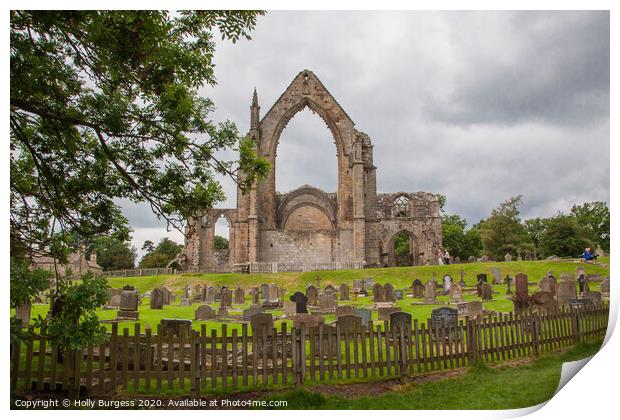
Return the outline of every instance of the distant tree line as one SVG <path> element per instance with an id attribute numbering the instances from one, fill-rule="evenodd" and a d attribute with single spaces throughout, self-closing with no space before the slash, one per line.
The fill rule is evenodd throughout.
<path id="1" fill-rule="evenodd" d="M 444 247 L 450 252 L 451 256 L 466 260 L 471 256 L 478 257 L 485 255 L 496 260 L 503 260 L 505 255 L 509 253 L 514 257 L 529 253 L 535 258 L 546 258 L 550 256 L 571 257 L 578 257 L 586 247 L 599 248 L 608 254 L 610 247 L 610 214 L 607 203 L 599 201 L 574 205 L 568 213 L 559 212 L 553 217 L 521 220 L 519 208 L 522 202 L 522 196 L 517 196 L 500 203 L 491 213 L 489 217 L 467 228 L 467 221 L 460 216 L 444 213 L 445 198 L 441 199 L 443 240 Z"/>

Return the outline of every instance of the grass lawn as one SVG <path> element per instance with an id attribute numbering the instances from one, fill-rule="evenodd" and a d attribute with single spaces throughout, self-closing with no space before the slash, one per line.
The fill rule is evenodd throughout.
<path id="1" fill-rule="evenodd" d="M 493 368 L 482 365 L 471 368 L 462 376 L 456 378 L 420 383 L 403 384 L 397 392 L 388 392 L 375 395 L 356 397 L 334 395 L 338 392 L 316 392 L 297 390 L 270 396 L 269 400 L 288 400 L 288 409 L 450 409 L 458 410 L 474 409 L 513 409 L 533 406 L 549 400 L 553 395 L 559 382 L 562 363 L 582 359 L 596 353 L 602 342 L 580 344 L 562 353 L 556 353 L 538 358 L 531 364 L 514 367 L 503 367 Z"/>
<path id="2" fill-rule="evenodd" d="M 354 270 L 265 274 L 210 274 L 170 275 L 116 278 L 107 279 L 110 287 L 121 287 L 127 284 L 133 285 L 142 293 L 164 285 L 171 287 L 179 298 L 183 293 L 183 289 L 186 284 L 198 284 L 235 287 L 240 286 L 246 289 L 246 300 L 244 305 L 234 305 L 231 315 L 241 315 L 243 310 L 251 306 L 251 298 L 247 292 L 249 287 L 267 283 L 273 283 L 286 288 L 288 297 L 298 290 L 304 291 L 308 284 L 314 283 L 317 276 L 321 277 L 321 288 L 331 283 L 337 287 L 342 283 L 352 284 L 353 280 L 369 277 L 382 284 L 390 282 L 398 289 L 404 289 L 405 294 L 409 291 L 413 280 L 417 278 L 425 282 L 433 277 L 433 272 L 441 283 L 442 275 L 451 274 L 455 282 L 460 280 L 460 272 L 464 271 L 464 279 L 467 287 L 475 287 L 477 273 L 487 273 L 490 283 L 492 279 L 491 269 L 495 267 L 500 268 L 503 279 L 508 273 L 514 278 L 517 273 L 526 273 L 531 283 L 537 283 L 548 271 L 552 271 L 558 278 L 562 272 L 574 273 L 577 266 L 584 266 L 589 274 L 609 275 L 609 268 L 563 261 L 559 262 L 547 261 L 509 262 L 460 264 L 445 266 L 417 266 Z M 143 298 L 139 308 L 141 328 L 149 326 L 154 330 L 160 319 L 165 318 L 193 319 L 195 310 L 201 303 L 195 303 L 188 307 L 180 307 L 178 298 L 175 304 L 165 306 L 163 310 L 151 310 L 149 298 Z M 406 298 L 397 302 L 397 307 L 406 312 L 411 313 L 413 318 L 426 322 L 437 305 L 411 305 L 423 299 Z M 484 309 L 502 312 L 512 312 L 513 305 L 506 295 L 506 285 L 492 285 L 494 293 L 492 301 L 484 302 Z M 204 323 L 209 331 L 213 329 L 220 331 L 222 323 L 218 321 L 193 321 L 193 328 L 199 330 Z M 372 304 L 372 296 L 338 303 L 370 308 Z M 45 316 L 49 308 L 47 304 L 35 304 L 33 308 L 33 319 L 38 315 Z M 113 320 L 116 316 L 116 310 L 101 310 L 97 312 L 100 320 Z M 133 335 L 134 321 L 121 321 L 119 325 L 119 333 L 126 327 Z M 464 301 L 479 300 L 473 291 L 463 293 Z M 449 296 L 437 296 L 437 302 L 448 304 Z M 590 284 L 591 290 L 599 290 L 599 283 Z M 326 322 L 336 319 L 334 315 L 326 315 Z M 281 310 L 272 312 L 275 318 L 283 314 Z M 534 292 L 539 286 L 531 284 L 529 292 Z M 277 320 L 274 325 L 279 328 L 281 323 L 290 321 Z M 235 328 L 240 329 L 240 324 L 232 324 L 228 329 Z M 372 318 L 377 319 L 376 311 Z M 109 330 L 112 324 L 106 324 Z"/>

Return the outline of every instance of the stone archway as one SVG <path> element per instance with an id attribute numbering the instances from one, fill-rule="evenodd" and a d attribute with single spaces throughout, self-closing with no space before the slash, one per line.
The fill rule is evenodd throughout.
<path id="1" fill-rule="evenodd" d="M 386 262 L 388 266 L 412 266 L 420 264 L 419 257 L 419 250 L 420 246 L 418 238 L 413 233 L 405 229 L 403 229 L 393 233 L 383 246 L 384 254 L 384 262 Z M 397 240 L 404 237 L 408 240 L 408 252 L 403 255 L 398 255 L 396 245 Z"/>

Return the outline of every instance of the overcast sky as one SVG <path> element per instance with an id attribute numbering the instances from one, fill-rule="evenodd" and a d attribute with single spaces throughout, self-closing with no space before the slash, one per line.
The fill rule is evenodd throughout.
<path id="1" fill-rule="evenodd" d="M 201 94 L 214 100 L 217 107 L 213 120 L 233 120 L 244 134 L 249 128 L 249 108 L 253 88 L 257 88 L 262 117 L 301 70 L 312 70 L 354 121 L 357 129 L 368 134 L 373 142 L 378 192 L 425 191 L 447 195 L 447 212 L 461 214 L 471 225 L 488 216 L 492 208 L 511 196 L 523 194 L 522 217 L 548 216 L 570 209 L 573 204 L 596 200 L 609 201 L 609 68 L 609 14 L 605 12 L 271 12 L 259 19 L 252 40 L 235 44 L 218 42 L 215 60 L 218 86 L 202 89 Z M 298 114 L 283 131 L 278 151 L 276 189 L 285 192 L 307 183 L 334 192 L 337 184 L 335 145 L 326 125 L 318 116 L 306 110 Z M 183 243 L 180 232 L 166 232 L 165 223 L 150 215 L 149 207 L 122 203 L 134 231 L 134 244 L 139 250 L 146 238 L 156 242 L 166 235 Z M 218 207 L 235 207 L 235 186 L 228 180 L 222 180 L 228 199 Z M 218 226 L 218 234 L 228 234 L 223 223 Z"/>

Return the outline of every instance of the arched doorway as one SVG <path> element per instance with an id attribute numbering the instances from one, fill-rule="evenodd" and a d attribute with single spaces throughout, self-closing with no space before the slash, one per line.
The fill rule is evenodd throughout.
<path id="1" fill-rule="evenodd" d="M 386 248 L 387 250 L 387 262 L 389 266 L 411 266 L 419 264 L 418 257 L 418 242 L 413 234 L 406 230 L 401 230 L 392 236 L 389 240 Z"/>

